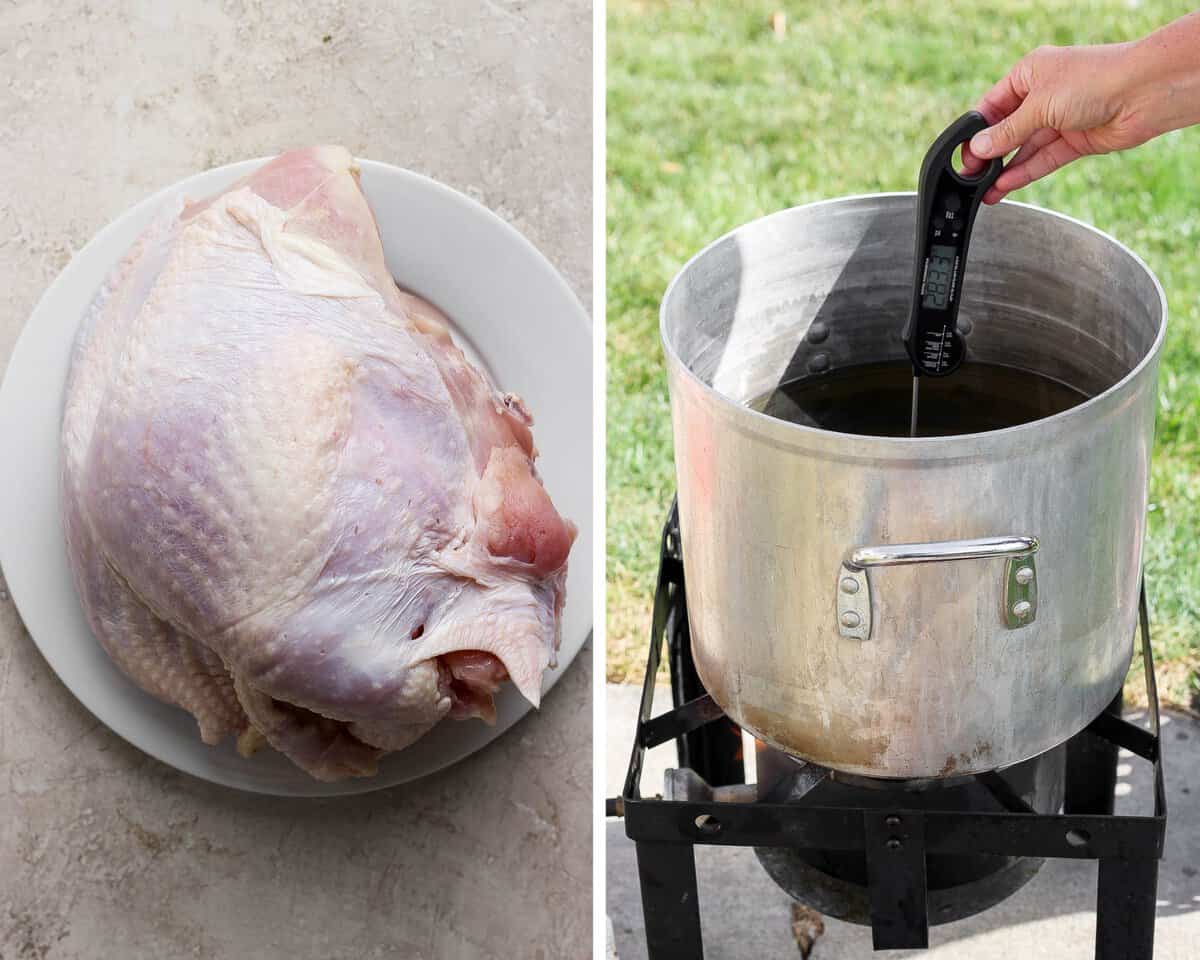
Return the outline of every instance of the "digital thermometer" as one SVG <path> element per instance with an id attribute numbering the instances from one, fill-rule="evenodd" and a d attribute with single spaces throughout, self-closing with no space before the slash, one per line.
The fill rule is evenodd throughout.
<path id="1" fill-rule="evenodd" d="M 947 127 L 928 150 L 921 168 L 917 206 L 915 261 L 910 314 L 902 339 L 913 366 L 914 378 L 911 434 L 915 435 L 919 376 L 941 377 L 953 373 L 963 360 L 964 345 L 956 324 L 963 285 L 970 233 L 982 198 L 1004 168 L 1001 158 L 992 159 L 976 176 L 969 177 L 954 170 L 953 155 L 956 148 L 989 125 L 981 113 L 970 110 Z"/>

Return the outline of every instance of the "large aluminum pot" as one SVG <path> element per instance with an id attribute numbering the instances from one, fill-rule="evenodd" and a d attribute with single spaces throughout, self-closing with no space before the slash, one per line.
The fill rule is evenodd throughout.
<path id="1" fill-rule="evenodd" d="M 900 778 L 942 777 L 1002 767 L 1049 750 L 1086 726 L 1118 692 L 1130 661 L 1137 609 L 1159 357 L 1168 313 L 1162 288 L 1144 262 L 1112 238 L 1071 218 L 1013 202 L 982 210 L 975 225 L 959 322 L 967 334 L 967 359 L 1022 367 L 1077 387 L 1092 399 L 1053 417 L 987 433 L 915 439 L 848 435 L 787 423 L 750 410 L 745 404 L 798 375 L 905 357 L 899 335 L 910 303 L 915 197 L 896 194 L 846 198 L 790 209 L 745 225 L 710 245 L 686 265 L 663 297 L 660 327 L 669 369 L 681 530 L 694 654 L 701 680 L 721 707 L 755 736 L 795 756 L 856 774 Z"/>

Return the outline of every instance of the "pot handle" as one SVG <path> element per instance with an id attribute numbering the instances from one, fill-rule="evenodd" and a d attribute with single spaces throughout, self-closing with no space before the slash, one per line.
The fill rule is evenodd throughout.
<path id="1" fill-rule="evenodd" d="M 1016 535 L 951 541 L 864 546 L 849 551 L 840 568 L 837 589 L 838 628 L 841 636 L 865 641 L 870 638 L 872 616 L 868 569 L 874 567 L 978 559 L 1008 558 L 1004 575 L 1002 622 L 1010 629 L 1020 628 L 1034 621 L 1037 610 L 1037 582 L 1034 555 L 1041 546 L 1037 537 Z"/>

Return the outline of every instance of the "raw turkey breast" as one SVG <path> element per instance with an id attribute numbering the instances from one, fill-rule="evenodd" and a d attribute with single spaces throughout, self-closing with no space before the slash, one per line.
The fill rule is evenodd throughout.
<path id="1" fill-rule="evenodd" d="M 63 418 L 63 500 L 68 549 L 77 589 L 93 631 L 115 663 L 143 689 L 194 714 L 206 744 L 232 734 L 247 755 L 264 740 L 321 781 L 374 774 L 380 754 L 405 748 L 445 718 L 494 717 L 492 696 L 508 678 L 536 706 L 543 673 L 554 661 L 573 526 L 558 515 L 535 470 L 530 416 L 516 396 L 498 392 L 451 341 L 446 319 L 433 306 L 400 290 L 386 269 L 380 237 L 350 154 L 338 146 L 285 153 L 218 197 L 167 212 L 149 228 L 104 284 L 86 315 L 76 344 Z"/>

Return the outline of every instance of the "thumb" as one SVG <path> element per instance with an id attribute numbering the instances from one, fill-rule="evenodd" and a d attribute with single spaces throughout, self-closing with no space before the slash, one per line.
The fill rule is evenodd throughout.
<path id="1" fill-rule="evenodd" d="M 1003 156 L 1018 148 L 1039 129 L 1047 124 L 1042 121 L 1040 109 L 1028 97 L 1014 112 L 999 121 L 991 127 L 976 134 L 970 141 L 970 150 L 981 159 L 989 159 Z"/>

